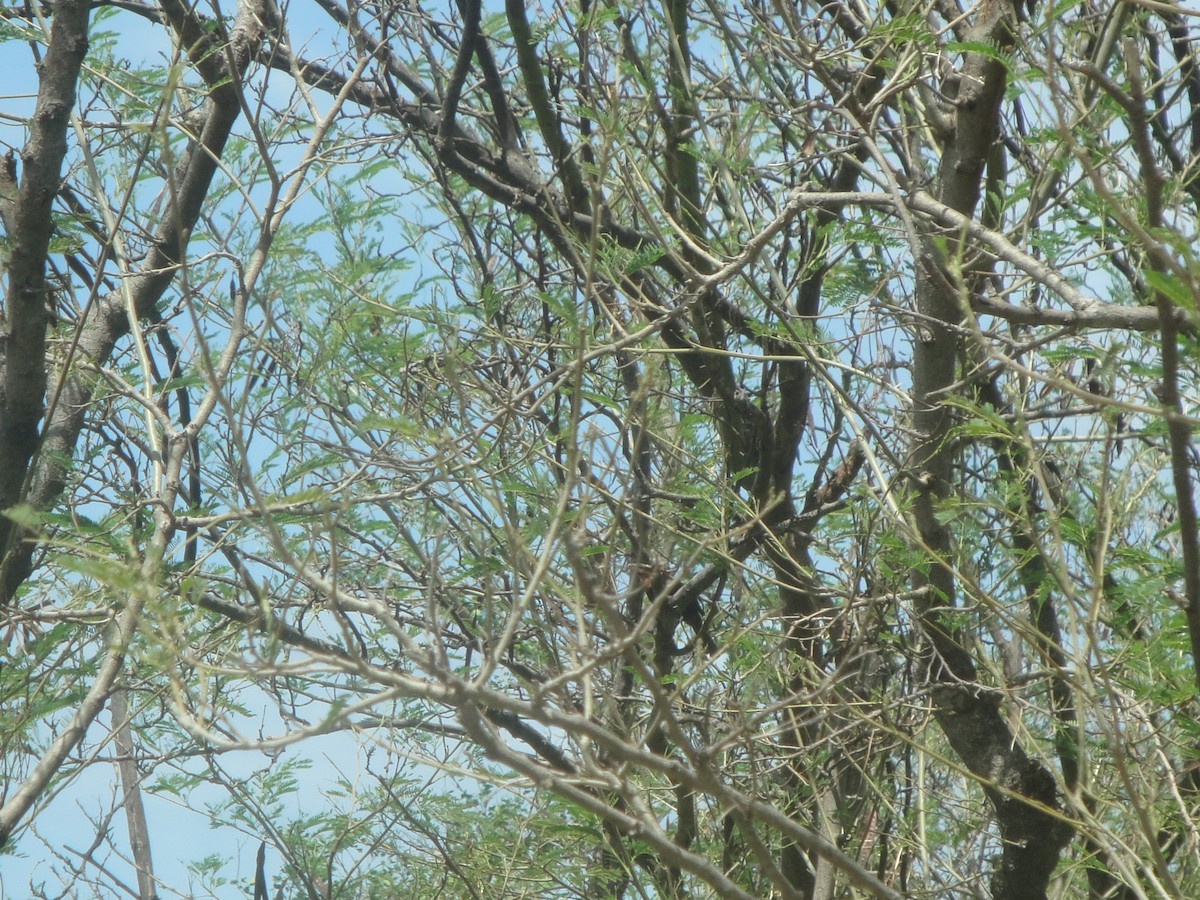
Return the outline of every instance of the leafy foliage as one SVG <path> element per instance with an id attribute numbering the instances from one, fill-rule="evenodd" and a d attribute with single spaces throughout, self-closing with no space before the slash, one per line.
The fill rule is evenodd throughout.
<path id="1" fill-rule="evenodd" d="M 1166 4 L 981 5 L 909 11 L 887 4 L 520 4 L 358 4 L 100 7 L 64 0 L 49 10 L 6 10 L 0 60 L 37 78 L 38 114 L 13 97 L 0 180 L 4 273 L 0 398 L 0 843 L 38 865 L 16 892 L 221 896 L 322 898 L 411 897 L 1194 897 L 1200 889 L 1197 831 L 1200 592 L 1196 230 L 1200 91 L 1193 20 Z M 54 833 L 55 803 L 89 795 L 102 772 L 113 788 L 80 844 Z M 205 833 L 174 872 L 162 863 L 171 809 L 201 811 Z"/>

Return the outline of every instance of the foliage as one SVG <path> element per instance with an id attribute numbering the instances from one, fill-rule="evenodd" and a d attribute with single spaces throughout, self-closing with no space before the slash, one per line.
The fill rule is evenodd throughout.
<path id="1" fill-rule="evenodd" d="M 8 96 L 0 179 L 4 298 L 0 352 L 0 846 L 38 864 L 19 894 L 333 897 L 1190 897 L 1200 895 L 1200 534 L 1198 528 L 1200 95 L 1195 18 L 1170 4 L 881 4 L 519 3 L 181 4 L 59 2 L 5 9 L 0 60 L 35 83 L 37 111 Z M 56 806 L 105 782 L 111 789 L 83 839 L 55 834 Z M 188 808 L 211 833 L 172 871 L 161 848 Z"/>

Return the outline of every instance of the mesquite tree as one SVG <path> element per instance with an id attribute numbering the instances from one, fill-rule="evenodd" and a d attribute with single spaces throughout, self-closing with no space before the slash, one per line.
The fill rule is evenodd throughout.
<path id="1" fill-rule="evenodd" d="M 919 897 L 1190 897 L 1200 892 L 1200 537 L 1197 532 L 1200 140 L 1200 31 L 1193 13 L 1168 2 L 713 3 L 264 0 L 58 0 L 5 7 L 0 58 L 37 92 L 8 91 L 0 175 L 4 294 L 0 359 L 1 844 L 42 864 L 19 891 L 218 895 L 255 880 L 255 897 Z M 172 880 L 155 850 L 191 808 L 282 863 L 240 869 L 197 846 L 188 881 Z M 115 785 L 90 834 L 62 836 L 42 813 L 96 779 Z"/>

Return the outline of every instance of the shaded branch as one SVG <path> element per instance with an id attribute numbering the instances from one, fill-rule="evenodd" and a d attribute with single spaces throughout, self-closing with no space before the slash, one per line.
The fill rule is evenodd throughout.
<path id="1" fill-rule="evenodd" d="M 5 197 L 7 234 L 12 247 L 8 261 L 8 285 L 0 347 L 0 502 L 0 512 L 20 502 L 25 491 L 30 462 L 38 448 L 38 425 L 43 415 L 47 377 L 46 340 L 49 318 L 47 307 L 50 297 L 46 274 L 52 226 L 51 213 L 67 148 L 67 131 L 75 103 L 76 86 L 88 45 L 90 5 L 84 0 L 63 0 L 55 5 L 46 52 L 40 66 L 37 103 L 29 128 L 29 138 L 22 152 L 23 170 L 14 196 Z M 10 555 L 33 551 L 17 544 L 18 530 L 12 520 L 0 519 L 0 572 L 11 570 Z M 12 590 L 0 587 L 0 604 L 11 599 Z M 13 194 L 12 171 L 7 169 L 6 193 Z"/>

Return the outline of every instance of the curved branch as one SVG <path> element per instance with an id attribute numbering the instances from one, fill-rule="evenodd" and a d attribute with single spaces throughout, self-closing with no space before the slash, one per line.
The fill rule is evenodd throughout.
<path id="1" fill-rule="evenodd" d="M 8 290 L 0 349 L 0 364 L 3 368 L 0 386 L 0 511 L 19 503 L 25 490 L 30 462 L 38 447 L 38 424 L 43 415 L 46 385 L 46 337 L 49 324 L 46 271 L 52 227 L 51 210 L 58 188 L 67 147 L 67 131 L 76 96 L 76 86 L 88 45 L 90 4 L 85 0 L 63 0 L 55 5 L 47 50 L 41 62 L 37 103 L 23 153 L 24 168 L 14 197 L 6 199 L 11 254 L 8 264 Z M 23 550 L 17 545 L 18 527 L 9 519 L 0 519 L 0 550 L 7 568 L 9 554 Z M 0 604 L 11 598 L 11 591 L 0 592 Z"/>
<path id="2" fill-rule="evenodd" d="M 129 286 L 138 315 L 153 318 L 157 303 L 178 274 L 186 242 L 199 217 L 229 136 L 242 110 L 241 76 L 261 41 L 265 22 L 270 21 L 269 0 L 246 0 L 239 9 L 232 28 L 226 56 L 217 55 L 218 62 L 205 65 L 204 76 L 216 78 L 205 104 L 199 137 L 190 143 L 178 171 L 178 180 L 150 250 Z M 91 398 L 91 385 L 68 371 L 44 427 L 38 461 L 28 495 L 29 502 L 37 508 L 46 508 L 60 495 L 66 483 L 68 465 L 84 423 L 85 411 Z M 111 356 L 118 340 L 129 332 L 130 324 L 126 303 L 118 293 L 95 302 L 80 323 L 75 350 L 77 357 L 102 366 Z M 27 542 L 16 545 L 0 570 L 0 602 L 9 601 L 30 573 L 34 544 Z M 186 16 L 175 24 L 187 34 L 192 32 Z M 237 77 L 224 76 L 230 64 L 238 73 Z"/>

